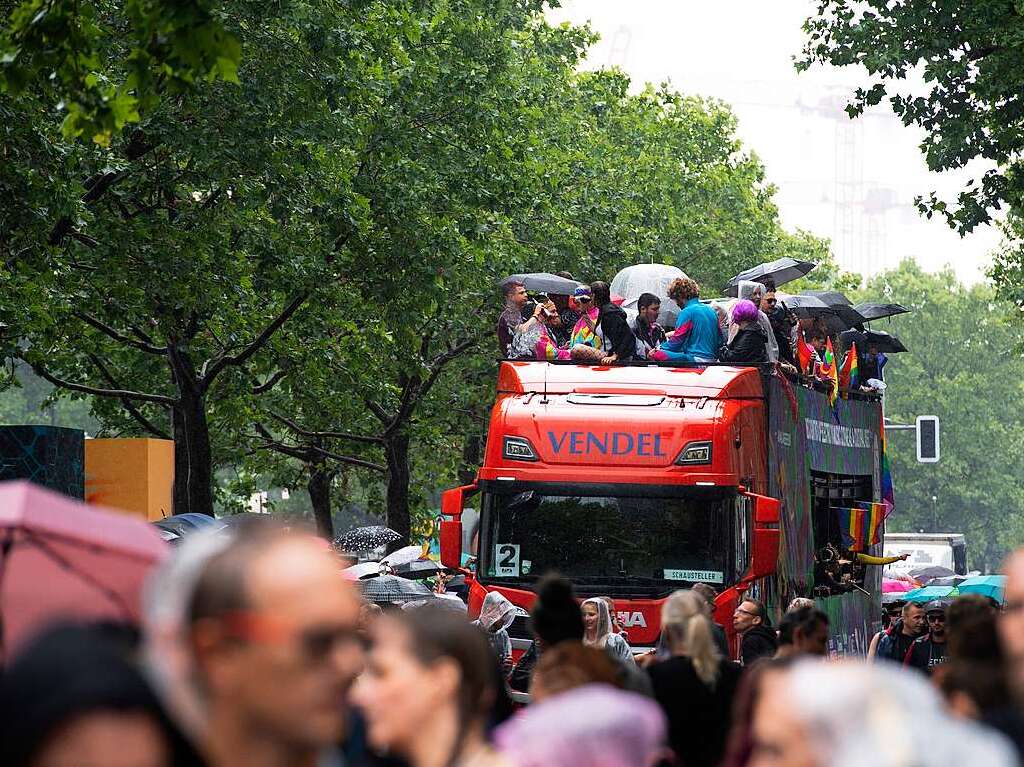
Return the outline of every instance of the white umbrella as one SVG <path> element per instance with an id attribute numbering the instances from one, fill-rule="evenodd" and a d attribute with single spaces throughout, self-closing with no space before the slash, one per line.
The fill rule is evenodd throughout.
<path id="1" fill-rule="evenodd" d="M 611 293 L 621 295 L 624 300 L 621 306 L 632 318 L 637 312 L 637 301 L 643 293 L 651 293 L 661 298 L 661 309 L 658 322 L 665 327 L 674 327 L 679 308 L 676 303 L 667 297 L 668 286 L 675 278 L 685 278 L 687 275 L 677 267 L 664 264 L 638 264 L 623 269 L 616 274 L 610 286 Z"/>

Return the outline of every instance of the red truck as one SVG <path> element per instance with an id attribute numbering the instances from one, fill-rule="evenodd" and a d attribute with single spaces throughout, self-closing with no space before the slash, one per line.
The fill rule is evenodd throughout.
<path id="1" fill-rule="evenodd" d="M 526 614 L 533 601 L 532 585 L 544 572 L 557 571 L 573 580 L 578 596 L 610 596 L 634 649 L 653 646 L 659 637 L 661 604 L 672 591 L 705 581 L 720 590 L 715 616 L 732 638 L 731 614 L 744 592 L 758 596 L 777 612 L 793 596 L 814 596 L 832 619 L 832 648 L 839 652 L 863 652 L 878 622 L 880 575 L 867 567 L 841 576 L 835 567 L 825 573 L 821 553 L 843 548 L 834 509 L 849 500 L 879 501 L 882 410 L 877 400 L 848 398 L 831 405 L 825 393 L 756 368 L 721 365 L 674 367 L 652 364 L 600 366 L 528 361 L 503 361 L 500 368 L 483 463 L 474 483 L 442 494 L 441 562 L 458 567 L 463 555 L 462 512 L 470 498 L 479 511 L 475 566 L 468 576 L 470 614 L 476 614 L 488 590 L 498 590 Z M 512 626 L 513 638 L 529 638 L 524 619 Z"/>

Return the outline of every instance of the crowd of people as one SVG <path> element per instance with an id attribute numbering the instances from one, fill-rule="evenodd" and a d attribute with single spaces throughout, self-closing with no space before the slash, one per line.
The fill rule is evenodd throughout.
<path id="1" fill-rule="evenodd" d="M 680 309 L 673 329 L 659 326 L 663 297 L 644 292 L 636 301 L 636 316 L 632 320 L 612 298 L 609 285 L 602 280 L 577 287 L 573 295 L 542 294 L 531 296 L 522 282 L 511 280 L 503 283 L 504 308 L 497 325 L 499 353 L 507 359 L 568 360 L 606 365 L 641 360 L 695 364 L 718 362 L 747 365 L 780 363 L 787 372 L 828 379 L 847 366 L 852 349 L 856 349 L 857 380 L 842 383 L 866 390 L 881 391 L 885 356 L 869 343 L 866 335 L 854 328 L 834 335 L 821 317 L 798 317 L 779 300 L 774 282 L 769 277 L 760 282 L 742 281 L 737 286 L 738 298 L 702 301 L 698 283 L 684 276 L 671 281 L 665 293 Z M 558 275 L 572 280 L 567 272 Z"/>
<path id="2" fill-rule="evenodd" d="M 191 538 L 153 576 L 145 596 L 143 626 L 66 624 L 46 629 L 13 652 L 0 676 L 0 764 L 10 767 L 165 767 L 176 765 L 291 767 L 402 765 L 409 767 L 715 767 L 789 767 L 955 765 L 968 762 L 1000 767 L 1016 764 L 1023 733 L 1020 705 L 1024 691 L 1024 551 L 1008 561 L 1005 607 L 1000 612 L 979 596 L 907 607 L 872 643 L 872 662 L 825 658 L 829 620 L 808 598 L 789 604 L 776 632 L 761 601 L 744 597 L 733 613 L 735 658 L 714 618 L 714 589 L 704 583 L 669 595 L 661 610 L 661 642 L 649 652 L 635 653 L 608 597 L 578 600 L 569 581 L 552 574 L 539 581 L 529 623 L 535 640 L 515 664 L 507 631 L 517 610 L 501 595 L 488 595 L 476 620 L 429 602 L 406 609 L 377 609 L 363 601 L 357 584 L 343 576 L 338 557 L 323 541 L 305 533 L 260 526 Z M 516 708 L 511 690 L 529 691 L 531 704 Z"/>

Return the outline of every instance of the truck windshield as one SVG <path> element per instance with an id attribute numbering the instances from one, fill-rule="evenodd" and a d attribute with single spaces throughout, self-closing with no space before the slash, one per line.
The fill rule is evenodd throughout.
<path id="1" fill-rule="evenodd" d="M 615 593 L 619 587 L 633 591 L 666 592 L 700 581 L 722 586 L 733 581 L 733 494 L 719 490 L 712 492 L 655 488 L 640 497 L 633 495 L 559 495 L 533 490 L 512 494 L 488 494 L 484 499 L 479 573 L 482 580 L 495 582 L 528 581 L 554 570 L 571 578 L 580 588 L 601 588 Z"/>

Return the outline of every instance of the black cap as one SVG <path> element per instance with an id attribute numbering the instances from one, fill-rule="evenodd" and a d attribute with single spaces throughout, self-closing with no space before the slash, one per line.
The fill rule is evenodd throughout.
<path id="1" fill-rule="evenodd" d="M 936 612 L 945 613 L 951 604 L 951 600 L 947 599 L 938 599 L 928 602 L 925 606 L 925 614 Z"/>

